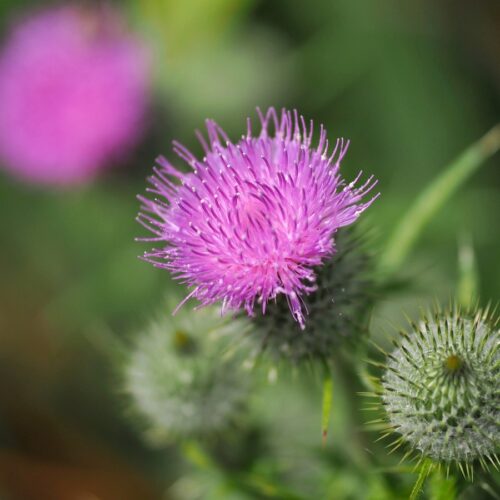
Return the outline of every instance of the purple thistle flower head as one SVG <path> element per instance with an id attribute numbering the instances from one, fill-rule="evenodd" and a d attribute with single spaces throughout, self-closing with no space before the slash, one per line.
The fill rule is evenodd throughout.
<path id="1" fill-rule="evenodd" d="M 145 253 L 144 258 L 158 267 L 170 270 L 175 278 L 193 288 L 187 298 L 195 296 L 204 306 L 222 300 L 222 310 L 244 308 L 251 316 L 257 302 L 265 313 L 267 303 L 281 294 L 285 295 L 293 317 L 303 328 L 306 314 L 300 297 L 315 290 L 316 268 L 335 253 L 334 235 L 339 228 L 352 224 L 377 196 L 367 200 L 366 195 L 376 184 L 372 176 L 361 186 L 355 186 L 361 175 L 347 185 L 340 176 L 339 168 L 349 143 L 340 138 L 330 152 L 326 130 L 320 126 L 318 144 L 313 146 L 313 125 L 294 112 L 283 110 L 280 117 L 273 107 L 264 114 L 259 111 L 261 130 L 258 136 L 252 136 L 251 121 L 247 120 L 247 133 L 236 143 L 232 143 L 224 131 L 212 120 L 207 120 L 208 142 L 199 134 L 206 156 L 200 161 L 183 146 L 174 141 L 174 150 L 193 170 L 187 174 L 175 169 L 165 158 L 160 157 L 147 191 L 157 197 L 153 200 L 139 196 L 142 205 L 138 220 L 155 235 L 145 240 L 162 243 L 161 247 Z"/>

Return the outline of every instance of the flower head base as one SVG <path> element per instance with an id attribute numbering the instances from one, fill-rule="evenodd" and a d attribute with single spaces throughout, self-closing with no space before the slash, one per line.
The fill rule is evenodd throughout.
<path id="1" fill-rule="evenodd" d="M 243 410 L 248 391 L 248 386 L 241 368 L 241 360 L 230 351 L 227 339 L 246 326 L 243 320 L 230 321 L 222 319 L 216 308 L 208 308 L 194 313 L 184 311 L 174 317 L 162 315 L 161 319 L 151 324 L 138 338 L 134 347 L 130 352 L 124 368 L 125 389 L 133 405 L 133 411 L 145 424 L 145 436 L 154 444 L 161 444 L 175 437 L 209 436 L 223 430 L 232 423 Z"/>
<path id="2" fill-rule="evenodd" d="M 494 320 L 487 312 L 479 312 L 474 315 L 462 314 L 456 308 L 453 312 L 428 317 L 413 327 L 411 334 L 404 333 L 394 352 L 388 356 L 387 368 L 382 378 L 382 398 L 392 428 L 401 435 L 401 442 L 405 442 L 423 456 L 444 464 L 457 463 L 462 470 L 469 472 L 471 463 L 477 459 L 486 469 L 488 462 L 496 467 L 499 462 L 496 454 L 499 444 L 498 422 L 500 415 L 500 404 L 498 388 L 500 363 L 498 319 Z"/>
<path id="3" fill-rule="evenodd" d="M 345 342 L 357 340 L 366 331 L 368 315 L 375 293 L 375 283 L 373 277 L 372 259 L 366 248 L 364 238 L 357 235 L 350 227 L 338 231 L 335 240 L 337 253 L 318 269 L 317 290 L 303 298 L 308 311 L 308 319 L 304 331 L 291 319 L 286 302 L 280 299 L 270 305 L 265 315 L 257 314 L 254 323 L 257 327 L 250 336 L 259 343 L 259 350 L 269 352 L 272 356 L 289 360 L 296 363 L 320 359 L 326 362 L 331 359 Z"/>
<path id="4" fill-rule="evenodd" d="M 265 313 L 268 302 L 281 295 L 285 297 L 294 319 L 304 328 L 305 318 L 302 296 L 316 290 L 316 274 L 314 269 L 335 253 L 334 235 L 339 228 L 352 224 L 374 199 L 366 201 L 365 196 L 376 184 L 371 176 L 361 187 L 354 187 L 361 174 L 351 183 L 345 184 L 339 174 L 340 163 L 347 151 L 348 143 L 340 139 L 330 154 L 325 128 L 320 127 L 318 146 L 312 147 L 313 127 L 295 112 L 283 111 L 280 118 L 272 107 L 264 116 L 259 112 L 262 128 L 257 138 L 252 136 L 251 123 L 248 119 L 247 133 L 234 145 L 215 122 L 207 120 L 209 144 L 200 136 L 206 155 L 201 161 L 176 142 L 174 150 L 194 170 L 186 174 L 179 172 L 163 157 L 150 180 L 153 187 L 148 190 L 163 199 L 150 200 L 141 196 L 142 205 L 139 220 L 156 235 L 151 241 L 162 242 L 163 246 L 145 254 L 145 258 L 158 267 L 170 270 L 176 278 L 193 288 L 189 296 L 196 297 L 204 306 L 221 300 L 223 310 L 244 308 L 251 316 L 257 302 Z M 173 184 L 172 178 L 179 180 L 181 185 Z M 272 125 L 275 134 L 269 134 Z"/>
<path id="5" fill-rule="evenodd" d="M 32 182 L 59 185 L 75 184 L 89 179 L 101 168 L 118 159 L 136 142 L 141 132 L 148 96 L 149 77 L 148 58 L 141 43 L 127 32 L 119 12 L 109 8 L 84 8 L 75 4 L 43 10 L 29 17 L 14 27 L 0 54 L 0 160 L 3 166 L 16 175 Z"/>

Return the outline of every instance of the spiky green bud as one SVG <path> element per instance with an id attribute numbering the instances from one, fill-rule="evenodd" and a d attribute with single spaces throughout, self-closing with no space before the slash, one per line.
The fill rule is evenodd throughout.
<path id="1" fill-rule="evenodd" d="M 383 401 L 391 426 L 412 449 L 437 462 L 447 464 L 456 464 L 467 471 L 473 462 L 478 461 L 485 467 L 498 464 L 497 454 L 500 443 L 500 393 L 498 385 L 500 367 L 498 319 L 494 320 L 486 311 L 467 315 L 455 309 L 449 312 L 429 315 L 413 327 L 411 333 L 403 333 L 394 351 L 388 357 L 386 370 L 382 377 Z"/>
<path id="2" fill-rule="evenodd" d="M 159 320 L 154 322 L 137 338 L 124 369 L 125 388 L 133 404 L 135 414 L 141 417 L 145 424 L 146 435 L 155 443 L 161 443 L 175 437 L 207 436 L 222 430 L 232 422 L 242 410 L 248 387 L 240 358 L 228 348 L 229 337 L 234 337 L 245 325 L 245 321 L 231 318 L 221 318 L 219 309 L 211 307 L 195 311 L 185 307 L 175 316 L 163 311 Z"/>
<path id="3" fill-rule="evenodd" d="M 345 340 L 356 338 L 366 329 L 368 314 L 373 299 L 374 283 L 371 275 L 372 260 L 366 249 L 363 240 L 348 229 L 342 229 L 335 235 L 336 252 L 333 257 L 317 270 L 317 290 L 303 297 L 305 308 L 308 313 L 305 319 L 305 329 L 301 329 L 297 322 L 290 316 L 288 304 L 283 296 L 278 297 L 276 303 L 269 303 L 265 314 L 258 314 L 254 319 L 255 330 L 250 334 L 257 343 L 261 351 L 269 351 L 274 357 L 299 362 L 306 360 L 328 360 Z"/>

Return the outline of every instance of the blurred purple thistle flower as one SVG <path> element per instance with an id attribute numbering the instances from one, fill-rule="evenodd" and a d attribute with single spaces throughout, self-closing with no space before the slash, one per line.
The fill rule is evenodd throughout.
<path id="1" fill-rule="evenodd" d="M 46 9 L 29 15 L 13 26 L 0 52 L 0 160 L 3 168 L 28 181 L 61 186 L 83 182 L 95 176 L 99 170 L 122 158 L 138 140 L 142 132 L 149 95 L 150 77 L 148 52 L 144 44 L 127 30 L 120 11 L 110 7 L 88 8 L 70 4 Z"/>
<path id="2" fill-rule="evenodd" d="M 194 171 L 185 174 L 176 169 L 163 157 L 159 158 L 147 192 L 159 197 L 152 200 L 140 195 L 141 211 L 137 220 L 155 235 L 142 240 L 165 243 L 162 247 L 145 253 L 143 258 L 158 267 L 170 270 L 175 278 L 193 288 L 181 305 L 191 297 L 196 297 L 204 306 L 222 300 L 222 310 L 244 308 L 251 317 L 256 301 L 265 313 L 267 302 L 285 294 L 293 317 L 304 328 L 305 316 L 301 295 L 314 291 L 316 276 L 314 269 L 335 253 L 334 235 L 339 228 L 352 224 L 378 195 L 364 202 L 366 194 L 377 184 L 372 175 L 362 186 L 355 187 L 361 173 L 348 185 L 339 176 L 340 163 L 348 149 L 349 141 L 337 140 L 334 150 L 330 154 L 326 130 L 320 125 L 318 146 L 312 147 L 313 123 L 307 125 L 303 117 L 294 112 L 283 110 L 280 118 L 273 107 L 265 115 L 258 111 L 262 127 L 259 137 L 253 137 L 249 118 L 247 122 L 247 133 L 234 145 L 223 130 L 211 119 L 206 122 L 210 144 L 199 134 L 206 156 L 200 161 L 181 144 L 174 142 L 174 150 Z M 270 124 L 274 129 L 274 136 L 269 133 Z M 176 178 L 182 185 L 173 183 Z"/>

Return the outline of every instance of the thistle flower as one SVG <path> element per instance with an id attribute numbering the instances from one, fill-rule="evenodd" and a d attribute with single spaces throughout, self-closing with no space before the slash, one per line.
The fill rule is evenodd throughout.
<path id="1" fill-rule="evenodd" d="M 317 272 L 317 290 L 306 296 L 304 302 L 309 314 L 304 332 L 289 315 L 286 302 L 278 297 L 277 303 L 270 304 L 267 313 L 263 315 L 258 314 L 254 321 L 256 327 L 250 336 L 259 343 L 261 351 L 269 351 L 275 358 L 284 358 L 297 363 L 303 361 L 316 359 L 329 360 L 344 342 L 356 339 L 366 330 L 369 310 L 374 297 L 375 285 L 372 273 L 372 260 L 361 237 L 350 228 L 338 230 L 335 240 L 336 244 L 336 252 Z"/>
<path id="2" fill-rule="evenodd" d="M 457 464 L 467 477 L 472 475 L 472 463 L 477 460 L 486 468 L 489 461 L 497 468 L 498 462 L 500 404 L 498 386 L 499 366 L 499 320 L 487 311 L 480 311 L 472 315 L 461 313 L 457 308 L 447 313 L 438 312 L 434 315 L 429 315 L 418 324 L 412 325 L 412 333 L 403 333 L 394 352 L 388 356 L 387 367 L 382 377 L 382 397 L 390 425 L 401 436 L 395 443 L 396 447 L 406 442 L 410 449 L 419 452 L 421 456 L 446 465 Z"/>
<path id="3" fill-rule="evenodd" d="M 302 297 L 316 290 L 316 267 L 321 265 L 335 253 L 334 235 L 339 228 L 352 224 L 374 199 L 364 199 L 376 183 L 371 177 L 359 187 L 355 187 L 361 173 L 348 185 L 342 180 L 339 173 L 340 163 L 347 151 L 348 143 L 338 139 L 334 150 L 330 153 L 325 130 L 321 125 L 318 146 L 312 147 L 313 127 L 295 112 L 283 110 L 280 119 L 274 109 L 270 108 L 265 115 L 259 112 L 262 129 L 257 137 L 253 137 L 249 119 L 246 133 L 235 145 L 214 121 L 207 120 L 209 145 L 200 137 L 206 155 L 201 161 L 180 144 L 174 142 L 174 150 L 194 171 L 185 174 L 177 170 L 164 158 L 160 158 L 149 191 L 161 199 L 151 200 L 140 196 L 142 204 L 139 221 L 155 234 L 150 240 L 162 243 L 161 247 L 145 253 L 145 258 L 156 266 L 170 270 L 175 277 L 192 288 L 187 298 L 195 296 L 204 306 L 222 300 L 222 310 L 243 308 L 252 316 L 256 302 L 264 314 L 269 301 L 284 295 L 294 319 L 304 328 L 306 314 Z M 172 183 L 173 178 L 179 180 L 181 185 Z M 270 135 L 271 124 L 275 134 Z"/>
<path id="4" fill-rule="evenodd" d="M 243 410 L 245 400 L 248 393 L 248 386 L 241 367 L 241 360 L 229 350 L 226 338 L 246 327 L 242 320 L 229 321 L 220 317 L 220 312 L 213 308 L 193 312 L 182 311 L 174 317 L 162 315 L 158 321 L 152 323 L 137 339 L 124 368 L 124 384 L 133 406 L 133 412 L 144 421 L 147 437 L 154 443 L 161 443 L 174 437 L 208 436 L 222 430 L 232 423 Z"/>
<path id="5" fill-rule="evenodd" d="M 140 134 L 148 96 L 148 62 L 144 48 L 138 40 L 126 33 L 119 13 L 109 8 L 87 9 L 75 6 L 65 6 L 42 11 L 22 21 L 12 29 L 0 54 L 0 161 L 4 168 L 17 176 L 33 182 L 59 185 L 75 183 L 86 180 L 109 162 L 120 158 L 137 140 Z"/>

